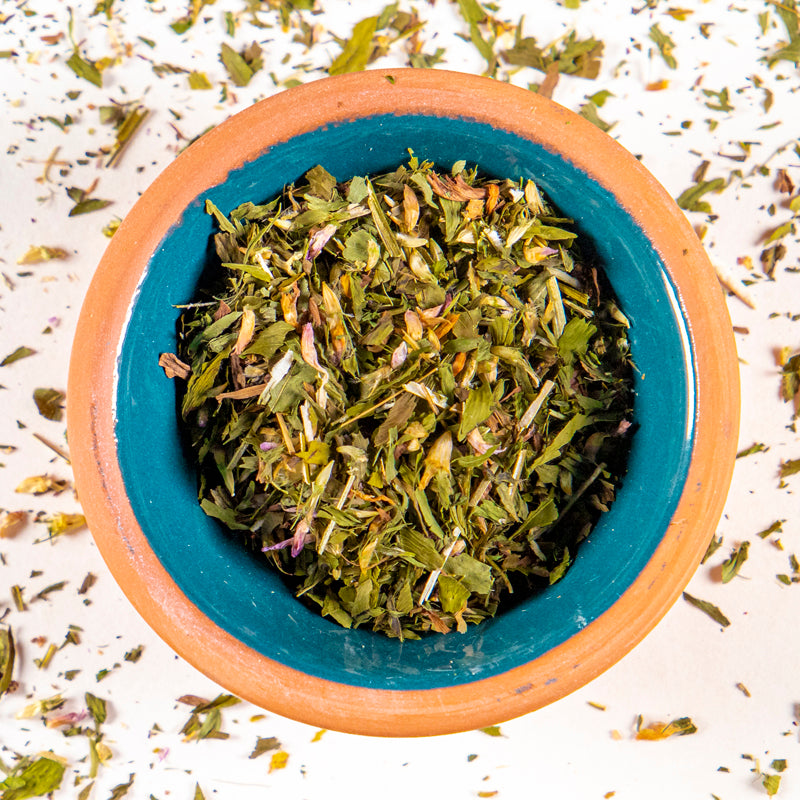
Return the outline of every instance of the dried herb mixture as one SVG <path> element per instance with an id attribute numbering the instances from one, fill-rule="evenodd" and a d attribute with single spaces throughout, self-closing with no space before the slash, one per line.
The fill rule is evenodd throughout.
<path id="1" fill-rule="evenodd" d="M 205 512 L 223 522 L 281 571 L 300 597 L 343 626 L 369 626 L 392 637 L 416 638 L 424 631 L 459 631 L 496 613 L 504 601 L 559 580 L 573 561 L 578 545 L 613 499 L 623 473 L 631 425 L 632 387 L 626 321 L 568 220 L 558 215 L 531 180 L 488 180 L 459 161 L 447 175 L 415 157 L 392 173 L 340 183 L 319 165 L 267 205 L 242 204 L 227 217 L 208 200 L 206 207 L 220 226 L 214 241 L 221 265 L 210 299 L 186 306 L 179 322 L 179 353 L 161 355 L 166 374 L 187 379 L 180 409 L 200 477 L 199 499 Z"/>

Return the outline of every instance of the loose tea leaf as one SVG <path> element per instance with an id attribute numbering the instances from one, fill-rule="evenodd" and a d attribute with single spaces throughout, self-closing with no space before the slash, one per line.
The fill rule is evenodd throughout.
<path id="1" fill-rule="evenodd" d="M 659 28 L 659 24 L 653 24 L 649 30 L 649 37 L 657 46 L 662 57 L 669 68 L 672 69 L 677 69 L 677 61 L 673 54 L 675 44 L 673 40 Z"/>
<path id="2" fill-rule="evenodd" d="M 8 690 L 11 683 L 15 659 L 15 646 L 12 632 L 10 628 L 0 628 L 0 699 Z"/>
<path id="3" fill-rule="evenodd" d="M 652 723 L 646 727 L 639 727 L 635 736 L 636 740 L 658 741 L 663 740 L 675 735 L 679 736 L 690 735 L 697 732 L 697 728 L 689 717 L 683 717 L 666 723 L 660 722 Z"/>
<path id="4" fill-rule="evenodd" d="M 267 752 L 280 749 L 281 745 L 280 741 L 275 737 L 259 737 L 248 759 L 253 759 Z"/>
<path id="5" fill-rule="evenodd" d="M 188 375 L 180 402 L 186 435 L 199 466 L 201 506 L 286 575 L 302 600 L 345 627 L 365 626 L 397 638 L 416 638 L 426 631 L 459 631 L 496 613 L 505 596 L 546 587 L 562 578 L 592 525 L 613 500 L 623 472 L 631 430 L 632 385 L 627 326 L 596 266 L 584 252 L 570 222 L 553 209 L 532 180 L 487 180 L 459 161 L 447 175 L 415 158 L 392 173 L 340 182 L 320 165 L 267 204 L 244 203 L 226 215 L 208 200 L 205 207 L 220 227 L 214 241 L 221 266 L 201 302 L 187 305 L 179 321 L 178 351 L 159 361 L 170 375 Z"/>
<path id="6" fill-rule="evenodd" d="M 47 795 L 59 788 L 62 782 L 67 763 L 53 753 L 39 755 L 34 759 L 29 757 L 21 759 L 0 785 L 2 791 L 2 800 L 25 800 L 29 798 Z"/>
<path id="7" fill-rule="evenodd" d="M 372 16 L 357 22 L 353 29 L 351 38 L 344 43 L 342 51 L 334 60 L 328 70 L 329 75 L 335 75 L 364 70 L 369 62 L 373 47 L 373 38 L 377 29 L 378 17 Z"/>
<path id="8" fill-rule="evenodd" d="M 732 551 L 730 557 L 723 562 L 721 575 L 723 583 L 728 583 L 738 574 L 741 567 L 748 557 L 749 542 L 745 541 Z"/>
<path id="9" fill-rule="evenodd" d="M 40 246 L 31 245 L 24 255 L 17 259 L 17 263 L 21 265 L 30 264 L 36 264 L 55 259 L 65 259 L 68 255 L 66 251 L 61 248 L 38 245 Z"/>
<path id="10" fill-rule="evenodd" d="M 65 399 L 65 394 L 57 389 L 49 388 L 38 388 L 34 390 L 33 398 L 40 414 L 48 420 L 61 421 L 63 416 L 63 402 Z"/>
<path id="11" fill-rule="evenodd" d="M 683 598 L 692 605 L 705 613 L 715 621 L 724 627 L 730 626 L 730 621 L 721 611 L 717 606 L 707 601 L 704 601 L 693 596 L 686 592 L 683 592 Z"/>
<path id="12" fill-rule="evenodd" d="M 35 354 L 36 351 L 25 346 L 20 346 L 1 360 L 0 363 L 0 367 L 6 366 Z"/>

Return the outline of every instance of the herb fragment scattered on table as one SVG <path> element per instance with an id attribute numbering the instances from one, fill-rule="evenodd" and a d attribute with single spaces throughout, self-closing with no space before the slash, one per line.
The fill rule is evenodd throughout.
<path id="1" fill-rule="evenodd" d="M 35 355 L 36 351 L 26 346 L 20 346 L 3 358 L 0 362 L 0 367 L 4 367 L 22 359 Z"/>
<path id="2" fill-rule="evenodd" d="M 697 598 L 691 595 L 687 592 L 683 592 L 683 597 L 687 602 L 705 613 L 715 621 L 724 627 L 730 626 L 730 621 L 717 606 L 709 602 Z"/>
<path id="3" fill-rule="evenodd" d="M 664 61 L 670 69 L 677 69 L 677 61 L 673 53 L 675 44 L 671 37 L 662 31 L 657 23 L 651 26 L 649 30 L 649 37 L 656 45 Z"/>
<path id="4" fill-rule="evenodd" d="M 213 88 L 213 85 L 204 72 L 194 71 L 189 73 L 188 80 L 190 89 L 195 90 L 209 90 Z"/>
<path id="5" fill-rule="evenodd" d="M 759 453 L 768 451 L 769 447 L 763 443 L 758 442 L 740 451 L 735 455 L 737 459 L 745 457 Z"/>
<path id="6" fill-rule="evenodd" d="M 140 644 L 136 647 L 128 651 L 124 655 L 124 660 L 129 662 L 134 663 L 138 662 L 142 654 L 145 646 Z"/>
<path id="7" fill-rule="evenodd" d="M 70 484 L 68 480 L 58 479 L 46 474 L 26 478 L 16 487 L 15 492 L 39 495 L 51 492 L 57 495 L 69 488 Z"/>
<path id="8" fill-rule="evenodd" d="M 72 54 L 66 63 L 69 68 L 80 78 L 84 79 L 98 87 L 102 87 L 103 83 L 102 73 L 95 62 L 83 57 L 73 35 L 73 20 L 72 9 L 69 7 L 68 36 L 73 48 Z"/>
<path id="9" fill-rule="evenodd" d="M 721 192 L 727 185 L 725 179 L 720 178 L 716 178 L 711 180 L 700 180 L 693 186 L 687 189 L 679 195 L 676 202 L 680 208 L 689 211 L 712 213 L 711 205 L 707 201 L 700 199 L 705 195 L 712 192 L 717 193 Z"/>
<path id="10" fill-rule="evenodd" d="M 786 484 L 784 479 L 793 475 L 800 473 L 800 458 L 796 459 L 782 460 L 779 467 L 779 475 L 781 479 L 780 487 L 783 488 Z"/>
<path id="11" fill-rule="evenodd" d="M 239 53 L 224 42 L 221 46 L 220 59 L 235 85 L 242 87 L 248 85 L 254 74 L 263 67 L 263 60 L 261 56 L 261 46 L 254 41 Z"/>
<path id="12" fill-rule="evenodd" d="M 221 731 L 222 721 L 221 709 L 241 702 L 238 697 L 228 694 L 220 694 L 213 700 L 209 702 L 201 698 L 190 696 L 184 696 L 178 701 L 195 706 L 189 718 L 180 731 L 184 736 L 184 741 L 199 740 L 207 738 L 228 739 L 230 735 Z"/>
<path id="13" fill-rule="evenodd" d="M 90 197 L 96 187 L 98 180 L 96 179 L 88 189 L 82 189 L 78 187 L 70 187 L 65 190 L 67 194 L 74 204 L 69 213 L 70 217 L 81 215 L 99 210 L 112 204 L 114 201 Z"/>
<path id="14" fill-rule="evenodd" d="M 135 774 L 130 774 L 128 783 L 119 784 L 113 788 L 109 797 L 108 800 L 118 800 L 126 795 L 134 783 L 135 778 Z"/>
<path id="15" fill-rule="evenodd" d="M 23 526 L 27 520 L 27 513 L 24 511 L 5 511 L 0 514 L 0 539 L 11 538 L 16 535 Z"/>
<path id="16" fill-rule="evenodd" d="M 277 750 L 281 748 L 281 742 L 275 737 L 259 737 L 252 751 L 248 757 L 250 759 L 254 759 L 267 752 Z"/>
<path id="17" fill-rule="evenodd" d="M 742 566 L 748 557 L 749 541 L 744 541 L 732 551 L 730 557 L 722 564 L 721 571 L 721 579 L 723 583 L 728 583 L 738 574 Z"/>
<path id="18" fill-rule="evenodd" d="M 552 68 L 563 74 L 590 79 L 597 78 L 602 64 L 601 60 L 604 48 L 604 43 L 591 37 L 584 39 L 579 39 L 575 30 L 571 31 L 557 43 L 552 44 L 547 50 L 540 48 L 535 37 L 523 37 L 521 27 L 517 27 L 514 46 L 502 53 L 503 59 L 506 63 L 517 66 L 528 66 L 546 73 Z"/>
<path id="19" fill-rule="evenodd" d="M 713 536 L 702 559 L 701 564 L 704 564 L 721 546 L 723 542 L 723 536 Z"/>
<path id="20" fill-rule="evenodd" d="M 289 753 L 281 750 L 276 752 L 271 756 L 269 768 L 269 773 L 286 768 L 289 758 Z"/>
<path id="21" fill-rule="evenodd" d="M 84 515 L 79 513 L 72 513 L 58 512 L 54 514 L 37 521 L 44 522 L 47 526 L 49 537 L 50 539 L 74 532 L 81 529 L 86 526 L 86 519 Z"/>
<path id="22" fill-rule="evenodd" d="M 212 5 L 216 0 L 189 0 L 187 13 L 183 16 L 171 23 L 169 27 L 177 34 L 183 34 L 196 23 L 201 11 L 208 5 Z"/>
<path id="23" fill-rule="evenodd" d="M 50 752 L 33 757 L 24 757 L 18 761 L 0 784 L 1 800 L 23 800 L 27 798 L 43 796 L 55 791 L 60 787 L 66 768 L 66 761 L 54 753 Z"/>
<path id="24" fill-rule="evenodd" d="M 13 671 L 15 660 L 15 645 L 12 631 L 10 627 L 2 627 L 0 630 L 0 699 L 8 691 L 11 685 Z"/>
<path id="25" fill-rule="evenodd" d="M 320 166 L 308 172 L 305 184 L 286 188 L 282 197 L 260 207 L 246 202 L 227 217 L 208 200 L 205 207 L 219 225 L 215 248 L 225 271 L 212 304 L 193 304 L 182 313 L 179 355 L 159 359 L 167 373 L 192 365 L 182 398 L 182 414 L 200 463 L 202 509 L 236 531 L 297 583 L 297 593 L 343 626 L 364 624 L 394 637 L 414 637 L 423 631 L 460 629 L 495 613 L 502 594 L 552 584 L 564 574 L 594 520 L 613 499 L 627 448 L 631 397 L 627 331 L 605 288 L 599 300 L 595 269 L 583 259 L 568 221 L 547 205 L 534 181 L 485 181 L 459 161 L 448 176 L 415 159 L 391 174 L 340 183 Z"/>
<path id="26" fill-rule="evenodd" d="M 777 520 L 772 523 L 765 529 L 761 531 L 757 534 L 760 538 L 765 539 L 769 536 L 774 533 L 783 533 L 782 525 L 785 520 Z"/>
<path id="27" fill-rule="evenodd" d="M 328 69 L 329 75 L 337 75 L 364 70 L 369 62 L 373 47 L 373 38 L 376 32 L 378 16 L 371 16 L 358 22 L 354 27 L 350 38 L 343 43 L 341 52 L 334 60 Z"/>
<path id="28" fill-rule="evenodd" d="M 148 117 L 150 112 L 145 106 L 137 101 L 132 101 L 125 103 L 117 103 L 112 101 L 112 106 L 101 106 L 99 110 L 101 124 L 112 124 L 116 132 L 115 142 L 108 152 L 108 157 L 105 163 L 105 167 L 110 167 L 118 164 L 125 149 L 133 138 L 136 132 Z"/>
<path id="29" fill-rule="evenodd" d="M 61 248 L 41 245 L 31 245 L 24 255 L 17 259 L 17 264 L 22 265 L 36 264 L 55 259 L 66 259 L 68 255 L 66 251 Z"/>
<path id="30" fill-rule="evenodd" d="M 635 735 L 635 739 L 639 740 L 656 741 L 660 741 L 676 735 L 679 736 L 690 735 L 697 732 L 697 728 L 690 717 L 684 717 L 673 720 L 667 723 L 661 722 L 655 722 L 650 724 L 645 727 L 641 727 L 641 715 L 637 721 L 637 729 Z"/>
<path id="31" fill-rule="evenodd" d="M 34 401 L 41 416 L 53 421 L 61 421 L 63 417 L 63 403 L 65 399 L 65 395 L 62 391 L 52 388 L 38 388 L 34 390 L 33 397 Z"/>

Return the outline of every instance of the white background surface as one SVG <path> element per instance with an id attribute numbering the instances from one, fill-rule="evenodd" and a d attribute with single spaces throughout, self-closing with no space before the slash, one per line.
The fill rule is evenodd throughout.
<path id="1" fill-rule="evenodd" d="M 731 276 L 748 281 L 755 310 L 729 297 L 733 324 L 749 331 L 737 333 L 742 383 L 741 449 L 762 441 L 768 451 L 739 460 L 719 532 L 725 544 L 693 577 L 688 591 L 719 606 L 733 623 L 725 630 L 682 600 L 624 660 L 583 689 L 551 706 L 501 726 L 500 738 L 475 731 L 427 740 L 380 740 L 328 732 L 313 742 L 316 729 L 278 717 L 243 703 L 222 712 L 229 739 L 183 742 L 179 732 L 190 711 L 175 700 L 186 693 L 212 698 L 222 690 L 178 657 L 150 631 L 118 589 L 86 530 L 49 542 L 36 514 L 79 510 L 72 493 L 34 497 L 13 491 L 24 477 L 45 473 L 70 479 L 70 467 L 32 436 L 35 431 L 64 446 L 65 425 L 39 417 L 31 396 L 36 386 L 65 389 L 72 334 L 83 297 L 108 240 L 100 231 L 115 215 L 121 218 L 186 140 L 252 102 L 280 90 L 273 80 L 321 78 L 354 23 L 380 7 L 342 0 L 317 0 L 326 13 L 304 17 L 319 28 L 317 44 L 308 52 L 282 29 L 273 10 L 260 14 L 268 29 L 248 24 L 244 0 L 221 0 L 203 9 L 195 26 L 180 37 L 167 26 L 186 12 L 186 2 L 115 2 L 111 19 L 91 15 L 95 2 L 74 2 L 75 37 L 88 57 L 117 59 L 105 71 L 102 89 L 76 77 L 65 65 L 72 50 L 66 38 L 52 45 L 40 38 L 67 31 L 68 5 L 57 0 L 5 0 L 0 7 L 0 49 L 18 54 L 0 61 L 0 273 L 0 359 L 22 344 L 37 350 L 31 358 L 0 368 L 0 444 L 18 448 L 0 456 L 0 509 L 29 511 L 29 522 L 14 539 L 0 539 L 0 612 L 18 640 L 17 691 L 0 699 L 0 758 L 51 749 L 70 763 L 58 798 L 75 797 L 85 784 L 87 741 L 15 716 L 27 703 L 62 692 L 66 711 L 81 711 L 86 690 L 109 702 L 105 741 L 114 755 L 101 769 L 91 797 L 101 799 L 136 773 L 128 798 L 192 798 L 198 781 L 207 797 L 309 799 L 330 798 L 480 797 L 645 800 L 767 797 L 746 753 L 767 769 L 774 757 L 788 760 L 778 797 L 800 798 L 800 632 L 800 585 L 783 586 L 775 574 L 790 573 L 789 554 L 800 551 L 799 474 L 779 488 L 780 461 L 800 458 L 800 438 L 791 428 L 792 408 L 780 400 L 776 349 L 800 345 L 800 274 L 798 235 L 783 239 L 789 251 L 770 281 L 759 269 L 764 236 L 791 217 L 787 196 L 775 188 L 776 169 L 783 168 L 800 185 L 800 69 L 785 60 L 770 70 L 762 60 L 786 35 L 771 3 L 685 0 L 686 20 L 675 20 L 662 0 L 636 13 L 645 1 L 588 0 L 572 11 L 552 0 L 498 1 L 495 17 L 517 24 L 524 13 L 526 32 L 544 45 L 573 30 L 605 41 L 602 70 L 596 80 L 562 76 L 553 98 L 576 111 L 597 90 L 613 92 L 599 115 L 615 125 L 610 134 L 638 156 L 674 197 L 687 188 L 700 161 L 709 159 L 708 179 L 743 171 L 720 195 L 707 195 L 717 219 L 690 212 L 692 224 L 707 227 L 704 241 L 715 264 Z M 486 66 L 471 44 L 458 37 L 468 31 L 453 2 L 418 2 L 425 52 L 447 49 L 442 67 L 480 73 Z M 99 124 L 97 106 L 138 97 L 152 112 L 116 168 L 104 169 L 93 153 L 113 142 L 113 130 Z M 240 49 L 255 39 L 264 47 L 265 66 L 246 88 L 233 87 L 217 57 L 223 40 Z M 639 713 L 646 723 L 690 715 L 699 733 L 659 742 L 636 741 L 632 732 Z M 98 177 L 95 195 L 115 202 L 101 211 L 69 219 L 68 185 L 85 188 Z M 286 768 L 268 773 L 270 755 L 247 759 L 258 737 L 276 736 L 289 756 Z M 738 578 L 723 586 L 718 568 L 734 545 L 749 540 L 751 553 Z M 677 70 L 668 69 L 647 34 L 655 22 L 674 39 Z M 16 264 L 31 244 L 62 247 L 69 258 L 30 266 Z M 20 613 L 13 605 L 10 586 L 23 585 L 28 600 L 43 588 L 64 579 L 68 585 Z M 155 75 L 152 62 L 205 72 L 215 88 L 192 92 L 185 73 Z M 82 627 L 81 642 L 58 650 L 46 670 L 35 667 L 50 642 L 60 645 L 70 623 Z M 728 88 L 733 112 L 712 111 L 702 90 Z M 407 56 L 400 41 L 375 67 L 405 65 Z M 54 147 L 66 175 L 53 168 L 48 182 L 37 182 Z M 510 77 L 519 86 L 541 81 L 542 74 L 526 68 Z M 234 40 L 225 33 L 224 11 L 242 15 Z M 781 518 L 784 532 L 763 540 L 756 534 Z M 775 94 L 768 114 L 753 75 Z M 124 662 L 123 654 L 141 643 L 145 647 L 139 663 Z M 76 593 L 88 571 L 98 580 L 84 597 Z M 74 118 L 65 132 L 42 118 Z M 769 11 L 770 28 L 762 35 L 757 16 Z M 645 86 L 664 79 L 669 87 L 649 92 Z M 94 675 L 104 667 L 112 672 L 98 683 Z M 746 154 L 741 164 L 722 155 Z M 752 258 L 753 272 L 736 259 Z M 698 25 L 713 23 L 704 39 Z M 63 672 L 81 669 L 71 682 Z"/>

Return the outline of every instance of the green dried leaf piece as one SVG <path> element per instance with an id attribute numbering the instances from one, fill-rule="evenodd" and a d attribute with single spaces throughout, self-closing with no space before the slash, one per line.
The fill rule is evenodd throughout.
<path id="1" fill-rule="evenodd" d="M 732 551 L 730 556 L 722 565 L 722 570 L 721 574 L 723 583 L 728 583 L 738 574 L 742 566 L 748 557 L 749 542 L 745 541 Z"/>
<path id="2" fill-rule="evenodd" d="M 655 24 L 650 27 L 649 34 L 650 39 L 657 45 L 660 54 L 667 65 L 671 69 L 677 69 L 677 61 L 673 54 L 675 43 L 668 35 L 661 30 L 658 24 Z"/>
<path id="3" fill-rule="evenodd" d="M 66 767 L 64 761 L 54 754 L 49 755 L 41 755 L 33 760 L 29 758 L 22 759 L 0 785 L 2 791 L 2 800 L 25 800 L 29 798 L 47 795 L 57 790 L 61 785 Z"/>
<path id="4" fill-rule="evenodd" d="M 0 367 L 9 365 L 17 361 L 28 357 L 34 355 L 36 351 L 25 346 L 20 346 L 1 360 L 0 363 Z"/>
<path id="5" fill-rule="evenodd" d="M 65 399 L 65 394 L 58 390 L 51 388 L 38 388 L 34 390 L 33 397 L 35 403 L 40 414 L 48 420 L 57 421 L 61 421 L 63 417 L 63 403 Z"/>
<path id="6" fill-rule="evenodd" d="M 717 606 L 709 602 L 697 598 L 691 595 L 687 592 L 683 592 L 683 597 L 687 602 L 705 613 L 724 628 L 730 625 L 730 621 L 721 611 Z"/>
<path id="7" fill-rule="evenodd" d="M 351 37 L 344 44 L 341 52 L 334 60 L 328 69 L 330 75 L 342 74 L 364 70 L 369 62 L 373 47 L 373 40 L 377 27 L 378 17 L 373 16 L 361 20 L 354 26 Z"/>
<path id="8" fill-rule="evenodd" d="M 8 691 L 11 683 L 15 659 L 15 646 L 12 632 L 10 628 L 0 628 L 0 697 Z"/>

